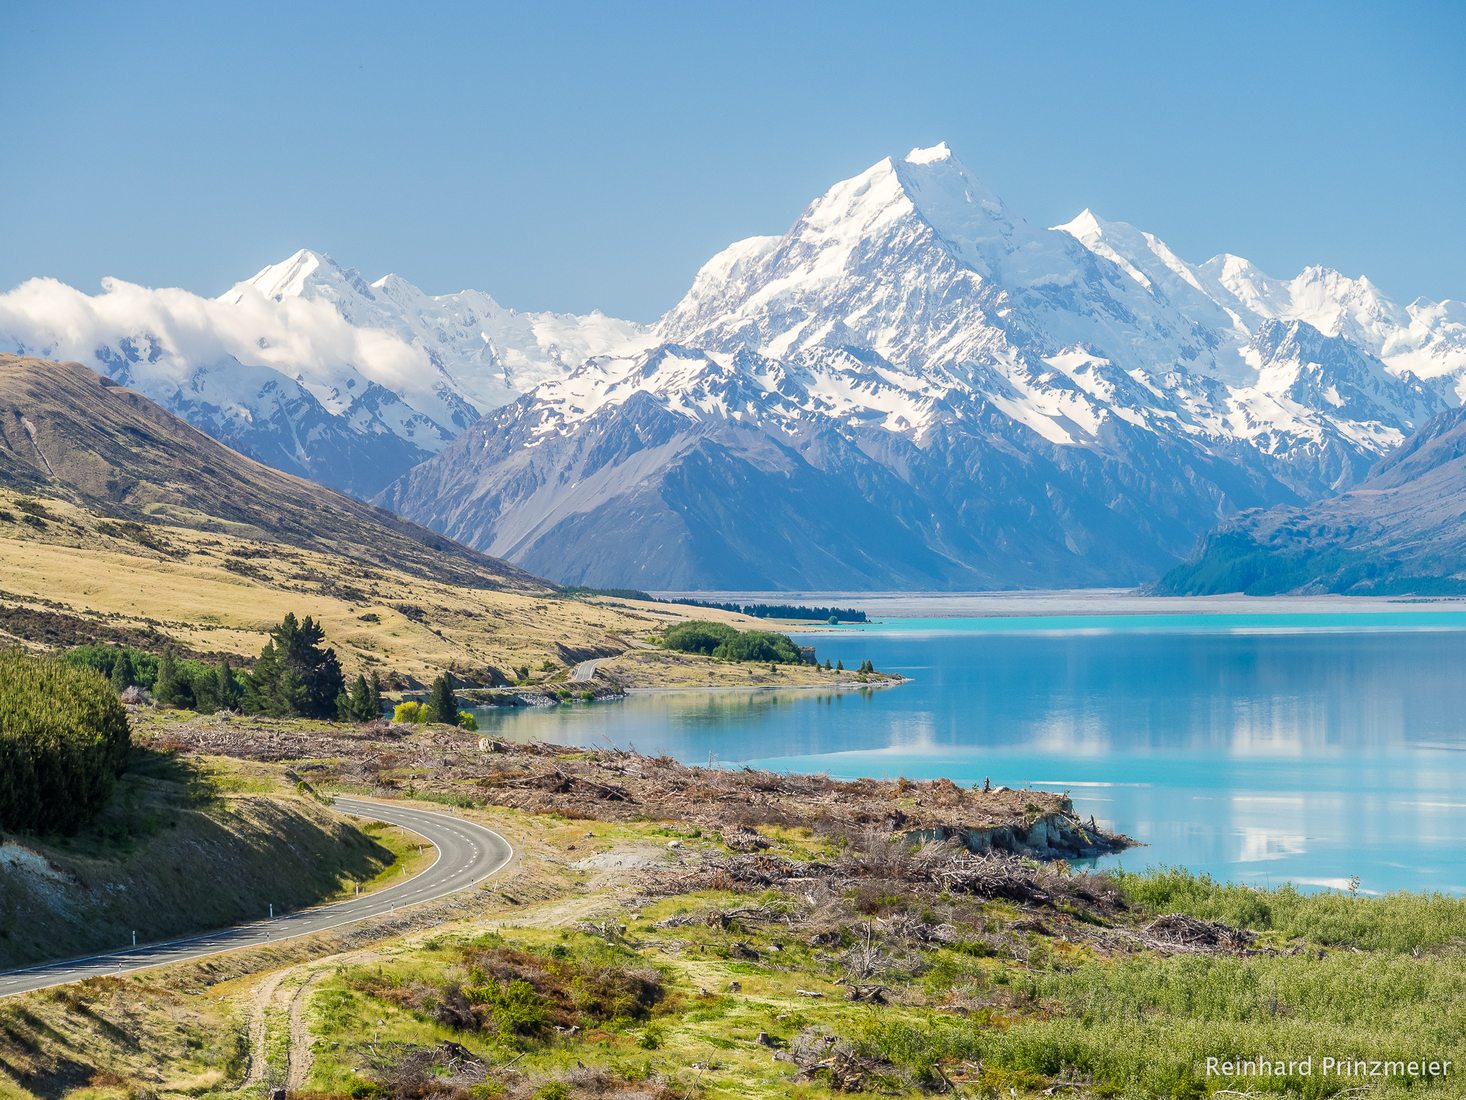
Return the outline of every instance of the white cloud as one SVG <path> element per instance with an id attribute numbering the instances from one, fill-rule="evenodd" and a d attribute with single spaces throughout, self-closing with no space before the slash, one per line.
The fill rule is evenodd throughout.
<path id="1" fill-rule="evenodd" d="M 187 382 L 196 369 L 237 362 L 270 368 L 301 381 L 332 412 L 342 411 L 368 379 L 398 392 L 418 410 L 438 419 L 444 410 L 434 390 L 435 372 L 425 352 L 386 330 L 351 326 L 330 303 L 296 298 L 275 302 L 250 289 L 228 302 L 202 297 L 180 289 L 150 289 L 116 279 L 104 279 L 100 294 L 89 295 L 53 279 L 37 277 L 0 296 L 0 345 L 51 358 L 76 360 L 97 368 L 104 366 L 96 354 L 99 347 L 115 348 L 128 337 L 145 348 L 151 341 L 161 353 L 156 361 L 134 368 L 135 383 L 155 398 Z"/>

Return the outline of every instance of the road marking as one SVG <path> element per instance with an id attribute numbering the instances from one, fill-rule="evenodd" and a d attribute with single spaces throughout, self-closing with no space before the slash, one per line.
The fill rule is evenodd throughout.
<path id="1" fill-rule="evenodd" d="M 415 809 L 343 797 L 336 803 L 344 812 L 395 825 L 434 843 L 435 857 L 429 866 L 406 880 L 367 898 L 354 898 L 331 904 L 311 907 L 275 919 L 284 930 L 277 940 L 275 930 L 257 927 L 264 922 L 248 922 L 221 933 L 212 931 L 133 949 L 20 968 L 0 976 L 0 987 L 24 984 L 26 974 L 49 978 L 3 994 L 9 996 L 69 983 L 92 976 L 128 974 L 268 942 L 277 942 L 316 932 L 336 928 L 396 910 L 397 905 L 415 903 L 411 899 L 436 900 L 458 892 L 505 868 L 514 858 L 514 848 L 500 834 L 484 826 L 473 826 L 488 839 L 444 825 L 444 833 L 471 845 L 464 862 L 455 870 L 445 871 L 435 882 L 423 883 L 444 859 L 443 833 L 437 841 L 413 824 L 439 827 L 439 822 L 463 823 L 444 812 Z M 503 859 L 471 881 L 464 881 L 486 862 L 489 851 L 500 844 L 504 851 Z M 396 820 L 382 814 L 383 810 L 395 811 Z"/>

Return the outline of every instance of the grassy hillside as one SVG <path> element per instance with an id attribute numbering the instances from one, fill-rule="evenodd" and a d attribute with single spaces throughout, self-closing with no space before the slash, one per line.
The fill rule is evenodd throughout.
<path id="1" fill-rule="evenodd" d="M 268 628 L 290 611 L 322 622 L 349 675 L 376 669 L 393 686 L 412 687 L 450 669 L 466 683 L 488 686 L 525 678 L 560 685 L 581 660 L 631 652 L 646 637 L 689 616 L 687 607 L 564 593 L 516 569 L 361 502 L 260 465 L 220 445 L 153 404 L 78 365 L 0 355 L 0 647 L 9 642 L 51 648 L 94 641 L 129 644 L 156 652 L 171 646 L 182 655 L 256 657 Z M 682 682 L 752 684 L 764 678 L 755 666 L 732 669 L 690 656 L 670 663 L 629 660 L 614 682 L 643 687 Z M 791 667 L 778 683 L 822 683 L 833 679 Z M 748 626 L 754 622 L 719 610 L 698 615 Z"/>
<path id="2" fill-rule="evenodd" d="M 356 562 L 396 568 L 436 580 L 463 585 L 543 590 L 548 586 L 507 563 L 482 555 L 399 517 L 313 483 L 274 470 L 228 449 L 142 397 L 78 364 L 0 355 L 0 484 L 42 495 L 58 496 L 115 519 L 158 523 L 338 555 Z"/>
<path id="3" fill-rule="evenodd" d="M 6 837 L 0 845 L 0 969 L 128 944 L 133 929 L 142 942 L 264 916 L 270 902 L 281 912 L 337 896 L 353 881 L 370 881 L 396 861 L 406 842 L 383 843 L 380 829 L 362 829 L 267 769 L 139 750 L 100 815 L 74 837 Z"/>
<path id="4" fill-rule="evenodd" d="M 0 488 L 0 637 L 58 647 L 92 640 L 130 642 L 155 650 L 171 642 L 186 653 L 258 656 L 267 629 L 289 611 L 317 617 L 349 672 L 369 668 L 425 680 L 446 667 L 488 683 L 501 671 L 526 665 L 538 671 L 547 661 L 560 670 L 584 656 L 627 649 L 626 638 L 678 617 L 673 610 L 558 598 L 552 593 L 454 585 L 386 566 L 371 566 L 329 553 L 265 544 L 251 538 L 170 527 L 116 522 L 65 500 L 32 497 Z"/>
<path id="5" fill-rule="evenodd" d="M 448 668 L 470 683 L 495 684 L 527 667 L 536 681 L 563 682 L 576 662 L 601 655 L 629 654 L 605 670 L 633 687 L 685 684 L 748 685 L 823 685 L 856 678 L 787 665 L 771 676 L 767 667 L 636 648 L 645 637 L 694 613 L 752 626 L 758 621 L 722 612 L 606 598 L 570 598 L 551 591 L 457 585 L 388 566 L 374 566 L 323 551 L 305 550 L 233 535 L 111 519 L 73 502 L 0 488 L 0 646 L 8 641 L 55 648 L 93 641 L 133 644 L 156 652 L 171 644 L 184 655 L 230 654 L 245 660 L 258 656 L 267 630 L 289 611 L 317 618 L 350 674 L 375 669 L 400 683 L 424 682 Z"/>

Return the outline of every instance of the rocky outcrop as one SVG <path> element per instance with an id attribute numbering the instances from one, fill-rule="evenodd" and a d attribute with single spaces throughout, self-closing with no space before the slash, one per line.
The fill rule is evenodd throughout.
<path id="1" fill-rule="evenodd" d="M 1129 837 L 1104 832 L 1091 821 L 1087 825 L 1070 811 L 1039 813 L 1026 823 L 1013 823 L 975 827 L 958 826 L 922 830 L 909 835 L 916 840 L 956 840 L 973 853 L 999 852 L 1041 860 L 1089 860 L 1134 846 L 1135 842 Z"/>

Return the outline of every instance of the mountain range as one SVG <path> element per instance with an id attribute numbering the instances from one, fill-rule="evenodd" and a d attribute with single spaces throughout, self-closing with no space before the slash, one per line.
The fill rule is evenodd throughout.
<path id="1" fill-rule="evenodd" d="M 562 377 L 591 355 L 626 351 L 645 344 L 645 327 L 608 317 L 516 312 L 475 290 L 432 297 L 393 274 L 371 282 L 320 254 L 303 250 L 210 299 L 175 289 L 152 290 L 110 278 L 93 297 L 51 279 L 32 279 L 0 297 L 0 351 L 46 359 L 79 361 L 146 396 L 232 448 L 286 471 L 365 498 L 444 446 L 483 414 L 547 379 Z"/>
<path id="2" fill-rule="evenodd" d="M 885 159 L 815 199 L 784 234 L 739 241 L 706 263 L 681 301 L 650 327 L 606 317 L 516 313 L 476 290 L 431 297 L 395 275 L 372 281 L 305 251 L 210 300 L 109 281 L 96 297 L 36 279 L 0 297 L 0 347 L 83 360 L 256 458 L 367 497 L 465 543 L 565 582 L 679 588 L 955 588 L 1138 583 L 1176 565 L 1216 523 L 1243 510 L 1297 505 L 1349 489 L 1417 427 L 1461 404 L 1466 368 L 1466 306 L 1453 301 L 1396 304 L 1367 280 L 1312 266 L 1290 281 L 1273 279 L 1235 255 L 1187 264 L 1152 234 L 1084 212 L 1065 226 L 1035 228 L 971 175 L 944 145 Z"/>
<path id="3" fill-rule="evenodd" d="M 1466 351 L 1454 303 L 1395 307 L 1368 283 L 1313 269 L 1284 285 L 1231 256 L 1189 267 L 1152 236 L 1087 214 L 1053 230 L 1029 226 L 941 146 L 882 161 L 815 200 L 784 235 L 738 242 L 705 265 L 687 294 L 654 328 L 655 345 L 633 355 L 601 357 L 499 409 L 387 489 L 380 502 L 465 541 L 565 580 L 694 588 L 961 588 L 1135 583 L 1153 577 L 1185 555 L 1219 519 L 1243 509 L 1304 501 L 1348 487 L 1419 423 L 1455 404 Z"/>
<path id="4" fill-rule="evenodd" d="M 1169 571 L 1152 588 L 1157 594 L 1194 595 L 1240 592 L 1258 596 L 1285 593 L 1332 593 L 1362 595 L 1466 595 L 1466 409 L 1453 409 L 1432 419 L 1397 448 L 1388 454 L 1351 490 L 1303 505 L 1251 511 L 1229 519 L 1206 537 L 1196 556 Z"/>

